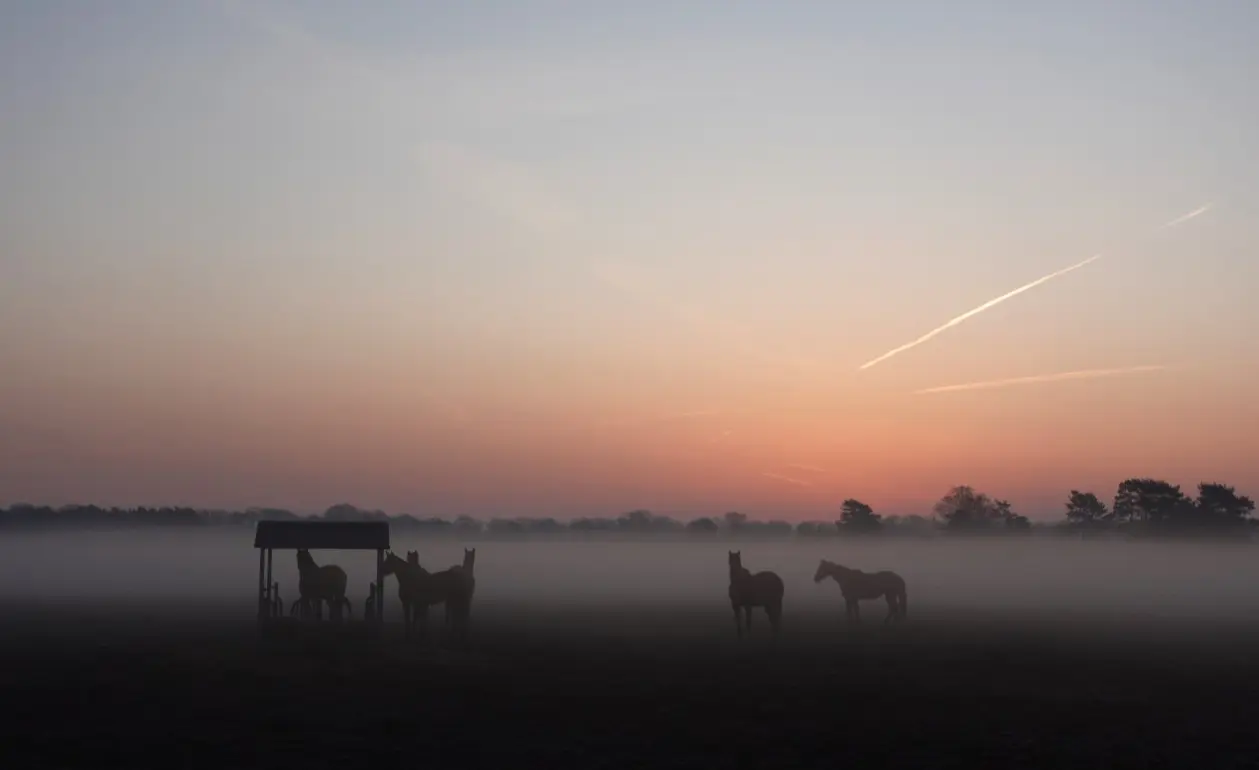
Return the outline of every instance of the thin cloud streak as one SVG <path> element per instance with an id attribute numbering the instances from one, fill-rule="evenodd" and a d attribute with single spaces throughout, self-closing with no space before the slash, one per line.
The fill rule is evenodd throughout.
<path id="1" fill-rule="evenodd" d="M 1085 260 L 1042 277 L 1002 295 L 956 317 L 916 339 L 892 350 L 859 366 L 858 370 L 865 370 L 900 353 L 920 345 L 941 333 L 988 309 L 1035 287 L 1085 266 L 1101 258 L 1104 254 L 1098 253 Z M 1190 220 L 1204 213 L 1212 207 L 1213 203 L 1208 203 L 1195 210 L 1174 219 L 1156 228 L 1155 233 Z"/>
<path id="2" fill-rule="evenodd" d="M 1157 371 L 1168 369 L 1167 365 L 1145 365 L 1129 367 L 1106 369 L 1082 370 L 1066 372 L 960 384 L 934 387 L 913 391 L 916 395 L 1005 387 L 1018 385 L 1043 383 L 1070 380 L 1089 379 Z"/>
<path id="3" fill-rule="evenodd" d="M 1099 253 L 1085 260 L 1042 277 L 987 302 L 954 318 L 942 325 L 911 341 L 861 365 L 858 370 L 865 370 L 900 353 L 913 348 L 976 315 L 998 304 L 1053 279 L 1071 272 L 1099 259 L 1103 255 Z"/>
<path id="4" fill-rule="evenodd" d="M 1156 232 L 1160 230 L 1166 229 L 1197 217 L 1211 209 L 1214 204 L 1209 202 L 1189 213 L 1174 219 L 1156 228 Z"/>
<path id="5" fill-rule="evenodd" d="M 793 464 L 795 463 L 786 465 L 786 467 L 822 474 L 828 473 L 827 470 L 816 466 L 804 464 Z"/>
<path id="6" fill-rule="evenodd" d="M 790 477 L 783 475 L 770 472 L 762 472 L 762 476 L 772 479 L 781 481 L 790 484 L 805 487 L 813 487 L 812 483 L 807 481 Z"/>

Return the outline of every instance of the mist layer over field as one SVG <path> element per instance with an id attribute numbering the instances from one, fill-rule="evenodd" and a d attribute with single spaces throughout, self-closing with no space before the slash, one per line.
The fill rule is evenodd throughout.
<path id="1" fill-rule="evenodd" d="M 453 539 L 414 539 L 394 535 L 394 551 L 418 550 L 422 564 L 433 571 L 460 563 L 464 546 L 477 548 L 477 603 L 555 607 L 565 605 L 711 603 L 726 606 L 727 549 L 739 549 L 749 569 L 777 571 L 786 584 L 786 610 L 840 605 L 839 589 L 831 580 L 816 586 L 811 577 L 823 557 L 866 571 L 893 569 L 907 578 L 911 618 L 915 609 L 966 608 L 980 610 L 1026 609 L 1103 611 L 1171 618 L 1259 619 L 1259 555 L 1252 547 L 1165 543 L 1097 543 L 1033 539 L 992 542 L 755 540 L 687 542 L 565 541 L 460 541 Z M 258 575 L 258 552 L 252 548 L 252 530 L 182 533 L 134 531 L 7 535 L 0 540 L 0 598 L 29 600 L 98 599 L 111 601 L 188 598 L 239 601 L 243 612 L 251 612 Z M 317 562 L 340 564 L 349 574 L 351 600 L 359 608 L 375 572 L 373 552 L 317 551 Z M 296 598 L 297 573 L 293 551 L 276 551 L 273 574 L 283 598 Z M 392 605 L 395 583 L 386 579 Z"/>

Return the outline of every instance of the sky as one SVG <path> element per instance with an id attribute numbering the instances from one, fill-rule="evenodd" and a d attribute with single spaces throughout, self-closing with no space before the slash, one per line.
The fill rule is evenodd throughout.
<path id="1" fill-rule="evenodd" d="M 888 514 L 923 513 L 953 485 L 969 484 L 1040 520 L 1060 517 L 1069 489 L 1093 490 L 1107 500 L 1124 477 L 1154 475 L 1190 489 L 1211 479 L 1259 494 L 1258 342 L 1259 137 L 1257 6 L 1249 0 L 815 3 L 513 0 L 458 3 L 223 0 L 81 2 L 30 0 L 0 7 L 0 503 L 282 507 L 314 512 L 340 502 L 425 516 L 612 515 L 638 507 L 685 517 L 739 510 L 758 518 L 831 518 L 853 496 Z M 1071 266 L 1077 266 L 871 364 L 988 301 Z"/>

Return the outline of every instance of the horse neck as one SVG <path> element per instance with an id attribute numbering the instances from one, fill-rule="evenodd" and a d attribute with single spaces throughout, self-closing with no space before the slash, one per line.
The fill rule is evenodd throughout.
<path id="1" fill-rule="evenodd" d="M 399 582 L 400 588 L 418 586 L 429 574 L 424 568 L 417 563 L 403 562 L 395 566 L 394 573 Z"/>

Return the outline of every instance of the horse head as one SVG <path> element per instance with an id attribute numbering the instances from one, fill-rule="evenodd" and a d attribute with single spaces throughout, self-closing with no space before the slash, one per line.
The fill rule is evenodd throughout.
<path id="1" fill-rule="evenodd" d="M 476 552 L 476 548 L 469 549 L 465 548 L 464 551 L 463 568 L 466 570 L 471 571 L 474 565 Z"/>
<path id="2" fill-rule="evenodd" d="M 819 564 L 814 576 L 814 582 L 819 583 L 830 575 L 835 565 L 824 559 L 822 559 Z"/>
<path id="3" fill-rule="evenodd" d="M 385 553 L 382 569 L 382 575 L 394 575 L 400 565 L 406 563 L 398 557 L 390 550 Z"/>
<path id="4" fill-rule="evenodd" d="M 296 557 L 299 570 L 309 568 L 315 566 L 315 563 L 308 549 L 299 549 L 296 553 Z"/>
<path id="5" fill-rule="evenodd" d="M 406 560 L 408 564 L 419 566 L 418 551 L 412 551 L 408 550 L 406 556 Z"/>

